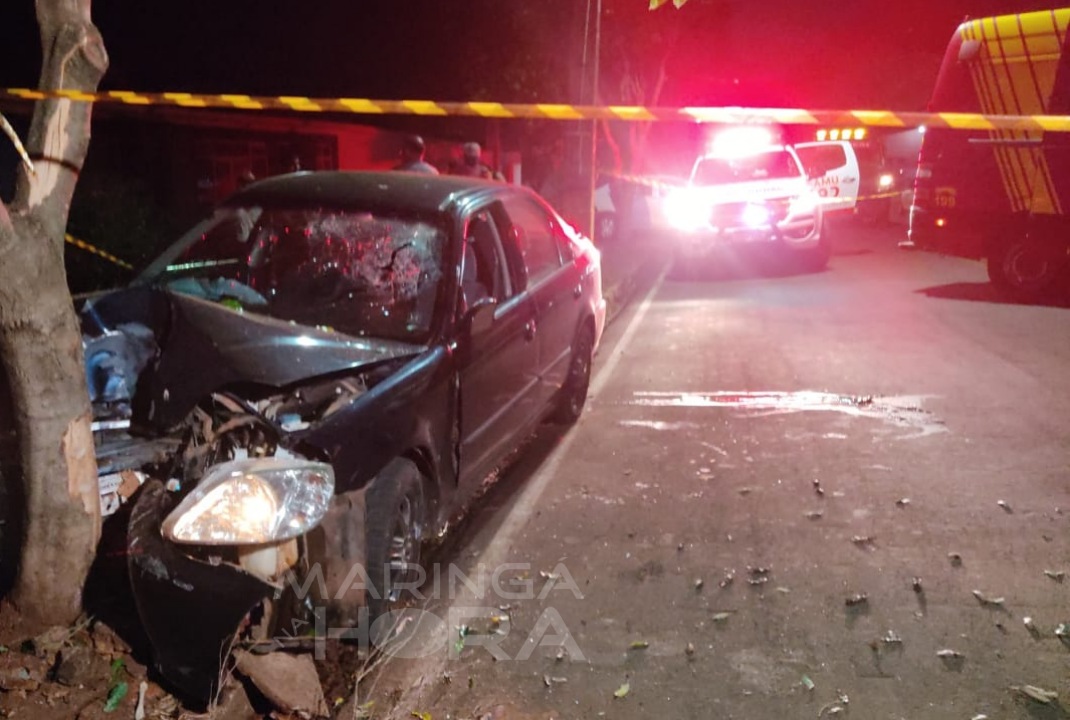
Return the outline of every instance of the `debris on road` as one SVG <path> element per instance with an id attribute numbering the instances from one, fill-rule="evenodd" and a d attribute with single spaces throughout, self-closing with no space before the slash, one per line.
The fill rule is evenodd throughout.
<path id="1" fill-rule="evenodd" d="M 623 683 L 613 694 L 614 698 L 619 699 L 626 697 L 630 691 L 630 683 Z"/>
<path id="2" fill-rule="evenodd" d="M 695 645 L 691 642 L 688 642 L 685 648 L 685 653 L 690 659 L 695 655 L 696 651 Z"/>
<path id="3" fill-rule="evenodd" d="M 978 590 L 973 590 L 972 593 L 977 600 L 983 605 L 1003 606 L 1006 598 L 1000 597 L 990 597 Z"/>
<path id="4" fill-rule="evenodd" d="M 544 675 L 543 678 L 544 685 L 547 687 L 551 687 L 555 684 L 560 684 L 567 683 L 568 679 L 564 677 L 555 677 L 547 675 Z"/>
<path id="5" fill-rule="evenodd" d="M 1070 644 L 1070 625 L 1061 622 L 1055 629 L 1054 633 L 1062 642 Z"/>
<path id="6" fill-rule="evenodd" d="M 1028 631 L 1035 636 L 1040 634 L 1039 632 L 1030 616 L 1023 617 L 1023 623 L 1027 630 Z"/>
<path id="7" fill-rule="evenodd" d="M 734 571 L 726 571 L 724 578 L 720 581 L 719 585 L 722 589 L 727 587 L 733 583 L 735 575 Z"/>
<path id="8" fill-rule="evenodd" d="M 1042 704 L 1049 705 L 1058 700 L 1058 693 L 1054 691 L 1050 691 L 1033 685 L 1026 685 L 1022 686 L 1011 686 L 1011 690 L 1021 696 L 1035 701 Z"/>
<path id="9" fill-rule="evenodd" d="M 903 640 L 899 634 L 892 630 L 888 630 L 885 635 L 881 639 L 881 641 L 886 644 L 902 644 Z"/>
<path id="10" fill-rule="evenodd" d="M 318 717 L 328 716 L 329 712 L 313 659 L 307 655 L 292 655 L 282 652 L 275 652 L 262 655 L 243 652 L 236 655 L 236 666 L 274 706 L 286 713 L 302 713 Z"/>
<path id="11" fill-rule="evenodd" d="M 1062 584 L 1067 574 L 1063 571 L 1056 571 L 1045 569 L 1044 574 L 1051 579 Z"/>
<path id="12" fill-rule="evenodd" d="M 912 581 L 912 588 L 914 592 L 918 594 L 922 593 L 924 589 L 922 583 L 921 577 L 914 577 Z"/>
<path id="13" fill-rule="evenodd" d="M 959 660 L 965 657 L 961 652 L 951 649 L 943 649 L 937 652 L 938 657 L 945 660 Z"/>
<path id="14" fill-rule="evenodd" d="M 698 591 L 702 589 L 704 585 L 704 580 L 701 578 L 696 578 L 693 583 L 695 590 Z"/>
<path id="15" fill-rule="evenodd" d="M 759 586 L 767 583 L 770 579 L 766 576 L 760 576 L 748 578 L 748 584 L 752 586 Z"/>
<path id="16" fill-rule="evenodd" d="M 963 561 L 962 557 L 959 553 L 955 552 L 948 553 L 948 557 L 953 567 L 957 567 L 961 566 Z"/>
<path id="17" fill-rule="evenodd" d="M 857 546 L 862 547 L 868 547 L 873 545 L 875 540 L 873 536 L 866 535 L 862 536 L 857 535 L 852 537 L 851 541 Z"/>
<path id="18" fill-rule="evenodd" d="M 634 641 L 630 644 L 629 649 L 634 650 L 638 650 L 645 649 L 649 648 L 649 642 L 641 640 L 637 640 L 639 641 Z"/>
<path id="19" fill-rule="evenodd" d="M 911 499 L 907 497 L 903 497 L 896 501 L 897 507 L 903 508 L 911 503 Z"/>
<path id="20" fill-rule="evenodd" d="M 825 493 L 824 489 L 821 486 L 820 480 L 815 478 L 812 482 L 815 492 L 818 496 L 823 497 Z"/>
<path id="21" fill-rule="evenodd" d="M 712 620 L 715 622 L 723 622 L 730 618 L 732 614 L 731 612 L 719 612 L 712 616 Z"/>
<path id="22" fill-rule="evenodd" d="M 815 684 L 810 677 L 804 674 L 802 677 L 802 683 L 805 688 L 809 691 L 813 691 L 815 688 Z"/>
<path id="23" fill-rule="evenodd" d="M 1003 500 L 998 500 L 996 504 L 1008 513 L 1012 513 L 1013 511 L 1011 507 L 1008 503 Z"/>
<path id="24" fill-rule="evenodd" d="M 806 513 L 807 519 L 812 520 L 817 520 L 823 518 L 823 511 L 810 511 Z"/>
<path id="25" fill-rule="evenodd" d="M 859 606 L 868 603 L 868 597 L 866 593 L 857 593 L 845 599 L 845 604 L 849 607 Z"/>

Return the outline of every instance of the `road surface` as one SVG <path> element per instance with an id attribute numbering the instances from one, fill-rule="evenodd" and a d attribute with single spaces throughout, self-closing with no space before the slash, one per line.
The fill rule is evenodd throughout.
<path id="1" fill-rule="evenodd" d="M 537 437 L 435 558 L 440 575 L 425 587 L 426 609 L 449 634 L 449 641 L 420 659 L 391 658 L 367 689 L 380 711 L 427 712 L 434 718 L 698 718 L 843 717 L 902 719 L 1065 717 L 1061 709 L 1024 695 L 1055 690 L 1070 709 L 1070 652 L 1055 632 L 1070 614 L 1070 432 L 1070 310 L 1001 303 L 993 296 L 978 263 L 898 250 L 901 229 L 844 225 L 827 272 L 770 277 L 746 262 L 689 282 L 670 280 L 653 264 L 633 301 L 610 327 L 596 367 L 589 408 L 576 428 Z M 471 588 L 481 569 L 490 581 L 480 594 Z"/>

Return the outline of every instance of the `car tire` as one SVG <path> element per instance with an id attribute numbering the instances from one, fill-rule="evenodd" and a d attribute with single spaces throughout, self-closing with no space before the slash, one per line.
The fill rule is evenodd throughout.
<path id="1" fill-rule="evenodd" d="M 588 395 L 593 357 L 594 333 L 589 323 L 583 323 L 577 331 L 570 356 L 568 373 L 550 420 L 556 424 L 571 425 L 578 421 L 582 414 Z"/>
<path id="2" fill-rule="evenodd" d="M 407 598 L 395 589 L 399 582 L 407 582 L 420 575 L 413 569 L 420 564 L 426 506 L 421 473 L 411 461 L 399 458 L 386 467 L 369 488 L 366 498 L 365 521 L 366 554 L 365 563 L 369 584 L 366 597 L 369 621 L 374 624 L 376 619 L 389 612 L 403 607 Z"/>
<path id="3" fill-rule="evenodd" d="M 1056 290 L 1060 280 L 1064 277 L 1067 269 L 1067 258 L 1065 253 L 1058 252 L 1058 246 L 1045 247 L 1036 242 L 1031 242 L 1025 237 L 1019 237 L 996 247 L 986 259 L 986 270 L 991 283 L 1001 292 L 1018 300 L 1029 301 L 1043 300 L 1051 296 Z"/>

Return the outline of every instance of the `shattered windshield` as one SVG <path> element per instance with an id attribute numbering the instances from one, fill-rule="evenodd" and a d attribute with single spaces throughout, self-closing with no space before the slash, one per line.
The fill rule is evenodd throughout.
<path id="1" fill-rule="evenodd" d="M 790 154 L 782 150 L 738 157 L 706 157 L 699 161 L 695 169 L 693 183 L 697 185 L 714 185 L 771 179 L 796 177 L 800 175 L 799 168 Z"/>
<path id="2" fill-rule="evenodd" d="M 255 208 L 223 208 L 147 269 L 140 281 L 284 320 L 330 328 L 350 334 L 411 342 L 424 341 L 430 332 L 443 273 L 445 238 L 442 229 L 418 218 L 350 210 Z"/>

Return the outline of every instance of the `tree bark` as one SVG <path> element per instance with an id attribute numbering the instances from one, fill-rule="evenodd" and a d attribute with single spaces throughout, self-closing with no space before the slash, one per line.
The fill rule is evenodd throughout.
<path id="1" fill-rule="evenodd" d="M 49 98 L 36 104 L 26 146 L 36 168 L 32 174 L 24 167 L 20 170 L 15 198 L 9 207 L 0 206 L 0 354 L 9 383 L 18 435 L 21 488 L 22 513 L 16 512 L 23 542 L 12 600 L 29 629 L 72 622 L 82 612 L 82 592 L 101 534 L 101 518 L 98 483 L 79 325 L 67 283 L 63 259 L 64 237 L 71 200 L 89 145 L 91 103 Z M 109 63 L 101 36 L 90 18 L 91 0 L 36 0 L 43 54 L 40 88 L 95 91 Z"/>

